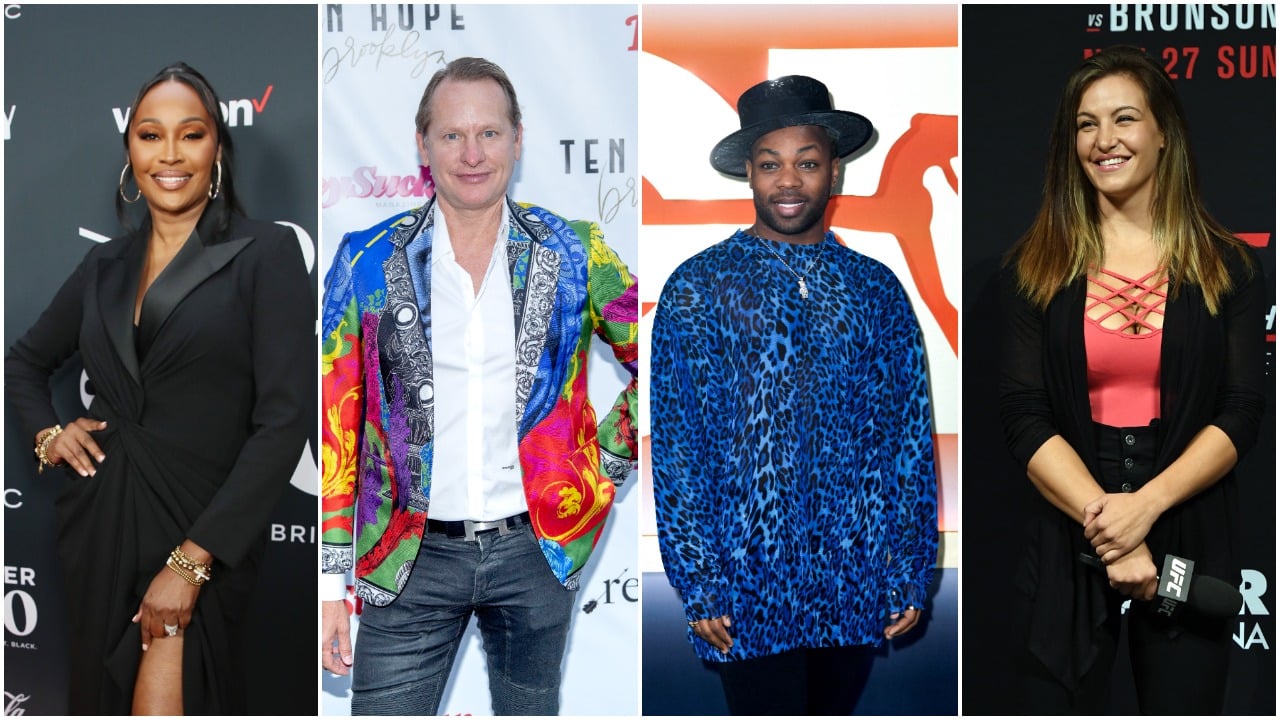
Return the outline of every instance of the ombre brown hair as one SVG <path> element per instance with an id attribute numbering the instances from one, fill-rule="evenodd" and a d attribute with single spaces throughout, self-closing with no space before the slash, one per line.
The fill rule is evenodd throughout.
<path id="1" fill-rule="evenodd" d="M 1042 310 L 1056 293 L 1104 262 L 1104 247 L 1099 227 L 1097 195 L 1076 154 L 1077 113 L 1083 94 L 1092 83 L 1106 76 L 1124 75 L 1143 88 L 1150 111 L 1166 141 L 1157 164 L 1152 202 L 1153 238 L 1169 277 L 1171 297 L 1185 284 L 1199 285 L 1210 313 L 1216 316 L 1224 296 L 1233 288 L 1222 253 L 1235 251 L 1245 257 L 1245 267 L 1253 268 L 1243 244 L 1209 215 L 1202 202 L 1183 109 L 1170 79 L 1158 63 L 1137 47 L 1113 46 L 1091 56 L 1070 76 L 1063 91 L 1051 135 L 1042 202 L 1034 222 L 1005 258 L 1015 267 L 1019 291 Z"/>

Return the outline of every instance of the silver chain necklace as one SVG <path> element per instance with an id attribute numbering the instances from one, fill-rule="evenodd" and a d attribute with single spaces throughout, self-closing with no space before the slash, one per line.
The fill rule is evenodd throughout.
<path id="1" fill-rule="evenodd" d="M 797 280 L 799 292 L 802 299 L 807 300 L 809 296 L 809 290 L 806 283 L 805 278 L 812 270 L 825 249 L 825 243 L 822 243 L 818 252 L 805 269 L 803 274 L 797 272 L 770 246 L 769 241 L 754 235 L 764 246 Z"/>

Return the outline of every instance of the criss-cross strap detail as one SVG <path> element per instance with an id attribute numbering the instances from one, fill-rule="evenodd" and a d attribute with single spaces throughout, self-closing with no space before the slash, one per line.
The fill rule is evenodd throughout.
<path id="1" fill-rule="evenodd" d="M 1103 330 L 1129 335 L 1144 335 L 1161 331 L 1168 288 L 1168 281 L 1160 267 L 1137 279 L 1132 279 L 1105 268 L 1095 268 L 1096 272 L 1089 279 L 1085 312 L 1088 319 Z M 1111 316 L 1119 314 L 1125 321 L 1120 327 L 1111 328 L 1104 325 Z M 1099 306 L 1106 306 L 1106 310 L 1094 318 L 1095 309 Z M 1160 317 L 1159 327 L 1151 322 L 1152 315 Z"/>

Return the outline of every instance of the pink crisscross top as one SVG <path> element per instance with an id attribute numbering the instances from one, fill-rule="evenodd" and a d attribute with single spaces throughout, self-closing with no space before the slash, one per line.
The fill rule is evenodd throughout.
<path id="1" fill-rule="evenodd" d="M 1162 329 L 1168 284 L 1161 267 L 1137 279 L 1128 278 L 1104 268 L 1097 268 L 1088 283 L 1084 323 L 1084 335 L 1091 414 L 1095 422 L 1115 427 L 1145 426 L 1160 416 L 1160 362 Z"/>

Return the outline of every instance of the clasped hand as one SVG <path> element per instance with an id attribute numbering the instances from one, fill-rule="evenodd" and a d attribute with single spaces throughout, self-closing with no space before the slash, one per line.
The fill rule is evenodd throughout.
<path id="1" fill-rule="evenodd" d="M 1140 600 L 1149 601 L 1154 597 L 1157 587 L 1158 574 L 1150 551 L 1145 543 L 1140 543 L 1133 551 L 1108 564 L 1106 570 L 1110 586 L 1125 596 Z"/>
<path id="2" fill-rule="evenodd" d="M 1139 493 L 1108 493 L 1093 500 L 1084 507 L 1084 534 L 1101 560 L 1107 565 L 1128 555 L 1144 541 L 1160 512 Z"/>

